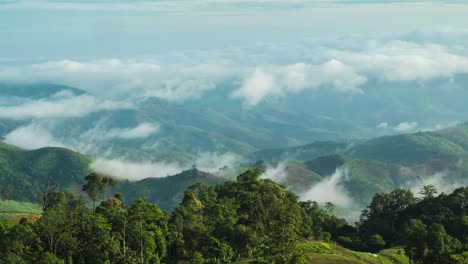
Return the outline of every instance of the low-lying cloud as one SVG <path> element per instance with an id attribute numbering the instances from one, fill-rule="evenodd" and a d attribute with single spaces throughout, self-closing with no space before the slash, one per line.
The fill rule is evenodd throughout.
<path id="1" fill-rule="evenodd" d="M 9 144 L 17 146 L 21 148 L 28 149 L 36 149 L 44 147 L 66 147 L 63 143 L 59 141 L 52 135 L 48 129 L 41 124 L 36 123 L 32 123 L 27 125 L 19 127 L 5 135 L 4 141 Z"/>
<path id="2" fill-rule="evenodd" d="M 221 168 L 225 166 L 232 167 L 239 162 L 240 157 L 234 154 L 228 153 L 219 154 L 215 153 L 203 152 L 198 154 L 192 163 L 182 164 L 177 162 L 157 161 L 135 161 L 124 158 L 109 159 L 107 158 L 98 158 L 90 165 L 90 169 L 98 173 L 109 175 L 118 179 L 126 179 L 131 181 L 135 181 L 147 178 L 158 178 L 170 176 L 177 174 L 187 169 L 191 169 L 193 164 L 199 170 L 216 174 L 219 170 Z"/>
<path id="3" fill-rule="evenodd" d="M 71 93 L 65 92 L 60 92 L 50 97 L 35 100 L 25 99 L 15 105 L 0 106 L 0 118 L 9 119 L 15 119 L 19 120 L 26 119 L 66 118 L 80 117 L 85 116 L 91 113 L 106 110 L 112 110 L 132 107 L 130 103 L 105 100 L 101 100 L 93 96 L 85 94 L 77 96 Z"/>
<path id="4" fill-rule="evenodd" d="M 223 63 L 200 62 L 196 63 L 184 58 L 179 58 L 180 61 L 164 63 L 154 59 L 106 59 L 85 61 L 71 60 L 67 59 L 63 60 L 48 61 L 29 65 L 5 67 L 0 67 L 0 80 L 7 81 L 25 81 L 24 76 L 28 76 L 28 81 L 64 83 L 68 85 L 75 86 L 97 95 L 111 97 L 119 96 L 130 97 L 157 97 L 171 101 L 181 101 L 201 97 L 204 92 L 214 89 L 219 81 L 225 79 L 235 68 L 227 69 Z"/>
<path id="5" fill-rule="evenodd" d="M 145 122 L 140 124 L 135 127 L 121 128 L 108 128 L 102 125 L 97 125 L 93 128 L 83 133 L 80 137 L 83 140 L 101 141 L 105 141 L 115 139 L 142 139 L 154 134 L 158 132 L 159 128 L 159 125 Z"/>
<path id="6" fill-rule="evenodd" d="M 246 104 L 251 106 L 256 105 L 265 99 L 273 97 L 281 97 L 291 93 L 297 93 L 306 89 L 317 89 L 323 86 L 329 86 L 336 90 L 346 92 L 362 92 L 358 87 L 367 81 L 366 77 L 357 74 L 352 68 L 337 60 L 330 60 L 321 65 L 312 65 L 303 63 L 299 63 L 283 66 L 275 66 L 264 68 L 256 68 L 250 76 L 244 80 L 240 88 L 232 93 L 233 98 L 243 99 Z"/>
<path id="7" fill-rule="evenodd" d="M 178 163 L 154 162 L 147 161 L 141 162 L 135 162 L 123 159 L 110 159 L 98 158 L 90 165 L 90 169 L 98 173 L 109 175 L 118 179 L 127 179 L 133 181 L 135 181 L 147 178 L 158 178 L 165 177 L 179 173 L 184 170 Z"/>
<path id="8" fill-rule="evenodd" d="M 419 124 L 417 122 L 413 121 L 403 121 L 405 122 L 401 122 L 393 126 L 391 125 L 387 122 L 382 122 L 377 125 L 376 128 L 384 130 L 386 130 L 390 129 L 396 132 L 400 133 L 411 132 L 418 128 L 419 128 Z"/>
<path id="9" fill-rule="evenodd" d="M 422 81 L 437 78 L 450 78 L 457 74 L 468 73 L 468 57 L 457 52 L 456 48 L 450 48 L 439 44 L 425 43 L 419 43 L 400 41 L 391 41 L 387 43 L 378 42 L 364 50 L 360 51 L 339 50 L 329 51 L 329 55 L 334 57 L 353 67 L 356 72 L 379 79 L 386 81 Z"/>
<path id="10" fill-rule="evenodd" d="M 348 193 L 343 184 L 343 183 L 349 179 L 349 175 L 348 168 L 346 166 L 337 168 L 335 172 L 330 176 L 326 178 L 320 182 L 316 184 L 309 190 L 300 196 L 302 200 L 308 200 L 315 201 L 319 203 L 323 204 L 327 202 L 331 202 L 337 206 L 343 208 L 350 208 L 354 203 L 352 197 Z"/>
<path id="11" fill-rule="evenodd" d="M 429 35 L 423 38 L 411 38 L 405 35 L 393 36 L 372 40 L 357 37 L 341 38 L 334 41 L 309 41 L 305 40 L 289 43 L 268 43 L 258 46 L 229 48 L 213 51 L 181 51 L 145 57 L 100 59 L 88 60 L 67 59 L 46 61 L 28 65 L 16 64 L 0 66 L 0 81 L 24 81 L 26 75 L 28 81 L 53 82 L 76 86 L 98 96 L 157 97 L 173 102 L 200 98 L 210 91 L 224 87 L 229 87 L 230 91 L 226 91 L 233 99 L 240 100 L 247 106 L 255 106 L 268 99 L 279 98 L 309 90 L 330 89 L 341 92 L 365 93 L 364 85 L 370 80 L 378 80 L 382 82 L 403 82 L 414 81 L 421 82 L 443 78 L 450 79 L 459 74 L 468 74 L 468 50 L 454 37 L 452 43 L 441 42 L 438 35 Z M 83 101 L 91 101 L 86 97 L 79 97 Z"/>
<path id="12" fill-rule="evenodd" d="M 421 188 L 428 185 L 432 185 L 437 188 L 438 193 L 446 193 L 446 194 L 450 193 L 457 188 L 468 185 L 468 179 L 462 180 L 456 180 L 450 179 L 448 171 L 441 171 L 443 172 L 438 172 L 432 175 L 425 175 L 421 176 L 416 180 L 405 184 L 404 187 L 409 189 L 417 197 L 423 197 L 419 192 L 423 189 Z"/>
<path id="13" fill-rule="evenodd" d="M 418 123 L 416 122 L 404 122 L 400 123 L 394 127 L 394 130 L 398 132 L 407 132 L 412 131 L 418 127 Z"/>
<path id="14" fill-rule="evenodd" d="M 279 162 L 279 163 L 273 166 L 271 165 L 267 165 L 267 167 L 261 177 L 262 178 L 269 179 L 274 181 L 280 184 L 282 184 L 286 183 L 286 179 L 288 178 L 287 166 L 287 162 Z"/>

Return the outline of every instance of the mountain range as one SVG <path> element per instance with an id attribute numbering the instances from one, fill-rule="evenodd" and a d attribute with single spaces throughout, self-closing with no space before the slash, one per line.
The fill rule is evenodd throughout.
<path id="1" fill-rule="evenodd" d="M 289 188 L 303 199 L 312 199 L 324 202 L 328 199 L 340 206 L 349 207 L 351 202 L 356 208 L 366 205 L 375 193 L 391 190 L 398 187 L 409 188 L 418 188 L 426 184 L 434 184 L 442 191 L 449 191 L 452 186 L 461 185 L 468 185 L 468 124 L 464 124 L 437 131 L 379 137 L 368 140 L 349 142 L 320 141 L 295 147 L 272 149 L 257 151 L 245 156 L 243 160 L 230 167 L 224 167 L 212 173 L 203 172 L 195 168 L 185 170 L 178 174 L 160 178 L 148 178 L 136 181 L 120 180 L 110 191 L 123 193 L 127 200 L 131 200 L 138 197 L 144 197 L 153 202 L 157 202 L 164 210 L 170 211 L 179 203 L 183 196 L 183 192 L 190 186 L 198 182 L 211 185 L 231 179 L 241 172 L 251 168 L 260 168 L 265 170 L 264 177 L 270 178 Z M 26 150 L 0 142 L 0 180 L 1 192 L 4 198 L 27 201 L 35 201 L 39 192 L 49 177 L 64 190 L 69 190 L 81 195 L 80 189 L 86 175 L 91 171 L 89 167 L 95 157 L 85 155 L 69 149 L 54 147 L 47 147 L 34 150 Z M 337 194 L 333 191 L 345 195 L 345 201 L 327 195 L 320 197 L 326 193 Z"/>

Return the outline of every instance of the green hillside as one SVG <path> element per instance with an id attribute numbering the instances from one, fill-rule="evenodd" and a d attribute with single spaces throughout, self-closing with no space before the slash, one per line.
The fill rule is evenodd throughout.
<path id="1" fill-rule="evenodd" d="M 47 97 L 54 94 L 64 90 L 69 91 L 77 95 L 80 95 L 85 93 L 84 91 L 77 88 L 72 87 L 64 85 L 55 84 L 47 83 L 33 83 L 29 84 L 11 83 L 0 83 L 0 96 L 12 96 L 19 97 L 36 98 L 34 99 L 40 98 Z"/>
<path id="2" fill-rule="evenodd" d="M 423 132 L 379 137 L 368 140 L 363 140 L 351 142 L 315 142 L 310 144 L 293 147 L 256 151 L 249 157 L 253 160 L 279 161 L 285 159 L 301 161 L 308 161 L 323 156 L 335 154 L 343 154 L 354 158 L 379 161 L 407 166 L 415 166 L 436 159 L 445 159 L 453 157 L 468 157 L 468 124 L 462 124 L 449 128 L 432 132 Z"/>
<path id="3" fill-rule="evenodd" d="M 347 249 L 333 243 L 320 242 L 316 241 L 309 241 L 298 244 L 298 246 L 301 252 L 305 255 L 306 263 L 321 264 L 328 264 L 332 263 L 337 264 L 388 264 L 392 263 L 397 264 L 408 264 L 409 262 L 408 258 L 404 255 L 403 250 L 395 249 L 387 249 L 382 251 L 377 254 L 372 254 L 364 252 L 358 252 Z"/>
<path id="4" fill-rule="evenodd" d="M 19 202 L 11 200 L 0 200 L 0 221 L 7 220 L 17 222 L 24 217 L 33 220 L 39 218 L 42 213 L 42 208 L 37 204 L 30 203 L 26 202 Z"/>
<path id="5" fill-rule="evenodd" d="M 88 167 L 90 162 L 89 158 L 79 153 L 63 148 L 45 148 L 28 151 L 0 142 L 0 190 L 3 198 L 24 201 L 32 201 L 36 200 L 38 192 L 40 192 L 42 185 L 46 183 L 49 177 L 65 191 L 76 184 L 82 185 L 83 177 L 89 173 Z"/>
<path id="6" fill-rule="evenodd" d="M 196 170 L 188 170 L 173 176 L 162 178 L 149 178 L 134 182 L 124 181 L 120 182 L 113 191 L 122 192 L 126 200 L 130 201 L 144 196 L 147 200 L 158 204 L 160 208 L 166 211 L 171 211 L 181 202 L 185 192 L 189 186 L 191 186 L 197 183 L 202 183 L 208 185 L 214 185 L 225 181 L 227 179 L 204 172 Z"/>
<path id="7" fill-rule="evenodd" d="M 466 156 L 468 152 L 449 137 L 443 134 L 432 132 L 422 132 L 424 133 L 409 134 L 376 138 L 357 145 L 348 152 L 349 155 L 355 157 L 363 159 L 370 159 L 405 165 L 416 165 L 432 159 L 443 158 L 453 156 Z"/>
<path id="8" fill-rule="evenodd" d="M 283 148 L 268 149 L 257 151 L 248 156 L 253 160 L 276 161 L 285 159 L 292 160 L 305 161 L 314 159 L 323 156 L 338 153 L 344 152 L 348 145 L 349 144 L 344 142 L 324 141 L 319 141 L 308 144 L 294 147 Z"/>

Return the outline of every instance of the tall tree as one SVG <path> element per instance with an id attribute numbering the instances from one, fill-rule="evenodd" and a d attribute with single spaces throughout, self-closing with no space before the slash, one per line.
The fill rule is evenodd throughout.
<path id="1" fill-rule="evenodd" d="M 438 192 L 437 188 L 433 185 L 425 185 L 427 186 L 423 186 L 420 191 L 419 194 L 423 195 L 423 196 L 425 199 L 434 198 L 434 197 Z"/>
<path id="2" fill-rule="evenodd" d="M 109 177 L 102 177 L 96 173 L 91 173 L 85 177 L 86 183 L 83 185 L 82 190 L 87 193 L 90 198 L 92 201 L 93 206 L 93 210 L 95 210 L 95 204 L 98 199 L 98 194 L 106 192 L 107 188 L 115 184 L 115 180 Z"/>

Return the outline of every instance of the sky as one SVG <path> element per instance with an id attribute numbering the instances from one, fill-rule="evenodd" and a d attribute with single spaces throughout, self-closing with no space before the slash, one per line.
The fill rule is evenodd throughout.
<path id="1" fill-rule="evenodd" d="M 18 62 L 22 60 L 51 59 L 77 59 L 86 60 L 111 57 L 128 57 L 152 55 L 177 50 L 205 50 L 222 49 L 229 47 L 248 46 L 263 42 L 274 43 L 295 41 L 305 39 L 320 39 L 335 38 L 342 35 L 363 35 L 374 38 L 407 30 L 414 30 L 440 28 L 468 28 L 468 5 L 461 1 L 389 1 L 265 0 L 216 0 L 102 1 L 45 1 L 41 0 L 27 1 L 0 0 L 0 62 Z"/>
<path id="2" fill-rule="evenodd" d="M 56 1 L 32 0 L 28 1 L 0 0 L 0 82 L 49 82 L 74 86 L 89 92 L 82 95 L 59 93 L 46 98 L 0 98 L 0 118 L 26 122 L 6 135 L 7 142 L 31 149 L 46 146 L 66 146 L 52 135 L 54 120 L 84 117 L 99 111 L 134 108 L 142 98 L 155 97 L 172 102 L 182 102 L 199 99 L 208 93 L 225 86 L 230 87 L 225 99 L 237 101 L 246 108 L 253 108 L 269 100 L 328 89 L 332 91 L 331 98 L 367 95 L 368 83 L 379 84 L 378 89 L 393 89 L 396 84 L 413 89 L 429 86 L 432 81 L 438 81 L 435 96 L 448 92 L 453 100 L 459 94 L 466 95 L 465 79 L 460 81 L 457 76 L 468 75 L 468 1 L 304 0 L 174 0 L 140 1 L 92 0 Z M 93 165 L 95 169 L 125 178 L 129 170 L 136 174 L 135 179 L 148 177 L 159 171 L 159 178 L 184 169 L 177 163 L 156 163 L 148 161 L 131 164 L 123 157 L 115 160 L 98 159 Z M 160 124 L 146 122 L 123 128 L 107 128 L 99 125 L 85 132 L 77 141 L 87 137 L 100 143 L 116 139 L 144 139 L 160 132 Z M 406 119 L 391 121 L 383 119 L 369 126 L 396 133 L 404 133 L 424 129 L 420 120 Z M 232 164 L 240 158 L 231 154 L 217 155 L 204 152 L 194 164 L 209 172 L 211 164 Z M 340 171 L 319 186 L 338 186 L 332 194 L 347 206 L 349 200 L 337 183 L 345 177 L 346 171 Z M 271 177 L 279 177 L 282 168 L 276 168 Z M 415 92 L 416 96 L 427 93 L 421 89 Z M 314 198 L 316 191 L 304 195 Z"/>
<path id="3" fill-rule="evenodd" d="M 252 108 L 270 100 L 311 91 L 331 90 L 338 96 L 366 95 L 369 83 L 377 82 L 382 90 L 390 84 L 409 83 L 413 86 L 423 86 L 437 79 L 442 88 L 462 89 L 464 83 L 456 77 L 468 74 L 468 1 L 440 1 L 272 0 L 238 0 L 80 1 L 48 1 L 40 0 L 30 1 L 0 0 L 0 82 L 48 82 L 75 86 L 90 93 L 83 95 L 58 94 L 46 99 L 16 101 L 12 103 L 11 99 L 0 100 L 0 116 L 18 120 L 81 117 L 100 110 L 133 108 L 141 98 L 156 97 L 172 102 L 196 100 L 221 87 L 230 86 L 225 98 L 237 101 L 246 108 Z M 419 128 L 416 120 L 400 120 L 394 125 L 383 119 L 376 127 L 404 132 Z"/>

